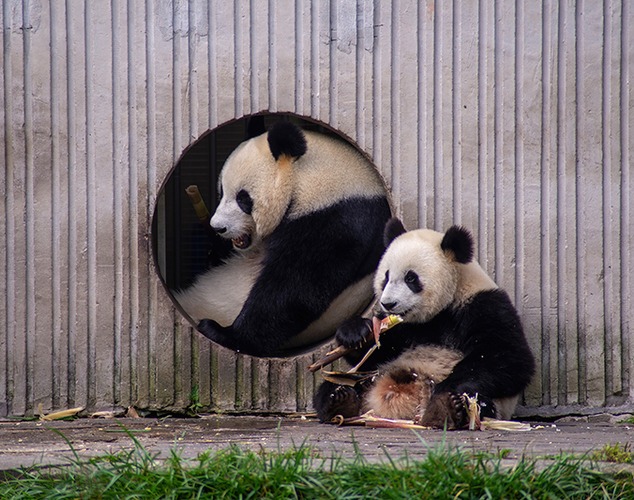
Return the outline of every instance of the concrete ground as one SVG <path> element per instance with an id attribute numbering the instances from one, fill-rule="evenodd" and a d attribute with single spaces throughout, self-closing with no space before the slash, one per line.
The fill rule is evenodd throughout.
<path id="1" fill-rule="evenodd" d="M 233 444 L 253 450 L 286 450 L 305 445 L 319 451 L 322 457 L 340 456 L 353 457 L 358 449 L 369 461 L 384 461 L 388 455 L 393 459 L 401 458 L 406 455 L 412 458 L 424 456 L 429 448 L 444 442 L 470 450 L 496 452 L 509 449 L 506 459 L 516 460 L 524 456 L 542 458 L 563 453 L 581 455 L 617 442 L 623 445 L 634 443 L 634 425 L 618 423 L 619 417 L 602 416 L 550 423 L 531 423 L 531 430 L 524 432 L 494 431 L 455 431 L 447 433 L 432 430 L 414 431 L 406 429 L 381 429 L 361 427 L 340 427 L 322 424 L 309 417 L 271 417 L 205 415 L 200 418 L 79 419 L 72 421 L 41 422 L 37 421 L 0 421 L 0 472 L 36 465 L 68 464 L 76 454 L 82 459 L 105 453 L 131 449 L 134 445 L 130 433 L 152 454 L 158 454 L 159 458 L 168 456 L 171 450 L 176 449 L 186 458 L 194 458 L 203 451 L 223 449 Z"/>

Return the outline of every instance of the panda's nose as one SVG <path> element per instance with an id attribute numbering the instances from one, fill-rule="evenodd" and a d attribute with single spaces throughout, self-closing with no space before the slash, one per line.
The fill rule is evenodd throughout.
<path id="1" fill-rule="evenodd" d="M 389 311 L 393 310 L 396 307 L 397 303 L 398 302 L 387 302 L 381 301 L 381 306 L 382 306 L 384 310 Z"/>
<path id="2" fill-rule="evenodd" d="M 219 234 L 222 234 L 226 232 L 227 231 L 227 227 L 218 227 L 212 226 L 213 231 L 214 231 Z"/>

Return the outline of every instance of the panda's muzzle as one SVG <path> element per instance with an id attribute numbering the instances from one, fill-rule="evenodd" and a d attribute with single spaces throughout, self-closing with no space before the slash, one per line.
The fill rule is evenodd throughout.
<path id="1" fill-rule="evenodd" d="M 373 315 L 381 319 L 386 317 L 390 315 L 397 315 L 404 318 L 411 312 L 412 308 L 405 308 L 401 305 L 396 302 L 386 302 L 379 300 L 375 305 L 373 309 Z"/>

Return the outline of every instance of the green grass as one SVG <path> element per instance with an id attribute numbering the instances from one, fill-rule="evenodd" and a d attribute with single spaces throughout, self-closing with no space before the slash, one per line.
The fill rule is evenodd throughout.
<path id="1" fill-rule="evenodd" d="M 131 451 L 108 455 L 87 461 L 81 461 L 77 455 L 69 466 L 42 470 L 25 470 L 17 477 L 0 482 L 0 499 L 112 499 L 269 498 L 273 499 L 296 498 L 352 499 L 371 498 L 391 499 L 410 498 L 634 498 L 634 482 L 630 474 L 611 475 L 592 470 L 592 463 L 578 458 L 558 457 L 539 471 L 534 460 L 522 459 L 513 467 L 502 467 L 502 454 L 470 453 L 442 446 L 430 450 L 424 458 L 395 460 L 386 455 L 385 464 L 368 463 L 360 453 L 353 459 L 322 457 L 308 446 L 300 446 L 290 451 L 273 453 L 242 450 L 237 445 L 216 453 L 207 452 L 198 456 L 196 460 L 185 460 L 174 451 L 166 461 L 159 461 L 130 434 L 135 446 Z"/>
<path id="2" fill-rule="evenodd" d="M 597 461 L 602 461 L 618 463 L 627 463 L 629 464 L 634 462 L 634 455 L 631 450 L 631 447 L 629 443 L 625 444 L 616 443 L 614 444 L 607 444 L 602 448 L 592 453 L 591 458 Z"/>

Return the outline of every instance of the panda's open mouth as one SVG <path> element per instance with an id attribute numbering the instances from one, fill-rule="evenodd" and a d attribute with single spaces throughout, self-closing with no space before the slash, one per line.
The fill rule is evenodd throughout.
<path id="1" fill-rule="evenodd" d="M 235 247 L 239 249 L 243 250 L 247 248 L 251 245 L 252 240 L 250 235 L 245 233 L 236 238 L 232 238 L 232 242 Z"/>
<path id="2" fill-rule="evenodd" d="M 390 315 L 397 315 L 405 319 L 409 314 L 412 310 L 412 308 L 401 310 L 387 310 L 382 307 L 378 302 L 373 312 L 377 318 L 382 319 Z"/>

